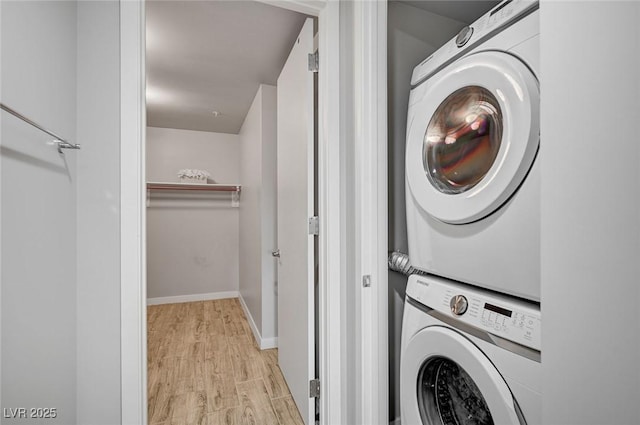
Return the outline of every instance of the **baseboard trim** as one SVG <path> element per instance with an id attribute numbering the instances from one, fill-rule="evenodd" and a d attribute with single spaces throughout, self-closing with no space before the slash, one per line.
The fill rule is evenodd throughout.
<path id="1" fill-rule="evenodd" d="M 278 346 L 278 340 L 277 336 L 272 338 L 262 338 L 260 344 L 260 346 L 261 350 L 277 348 Z"/>
<path id="2" fill-rule="evenodd" d="M 277 348 L 278 337 L 268 338 L 263 338 L 258 330 L 253 318 L 241 294 L 239 294 L 238 298 L 247 318 L 252 331 L 255 338 L 261 350 L 269 349 L 273 348 Z"/>
<path id="3" fill-rule="evenodd" d="M 239 297 L 239 291 L 227 291 L 225 292 L 220 292 L 197 294 L 182 295 L 166 297 L 148 298 L 147 301 L 147 305 L 155 305 L 179 303 L 213 300 L 229 298 L 235 298 Z"/>

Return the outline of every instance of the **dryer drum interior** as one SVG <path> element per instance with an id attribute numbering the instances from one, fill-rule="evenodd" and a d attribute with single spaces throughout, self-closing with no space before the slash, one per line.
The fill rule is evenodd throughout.
<path id="1" fill-rule="evenodd" d="M 421 366 L 417 381 L 418 403 L 422 423 L 426 425 L 493 425 L 493 420 L 488 406 L 480 390 L 468 373 L 454 361 L 445 357 L 436 356 L 428 359 Z"/>
<path id="2" fill-rule="evenodd" d="M 466 86 L 449 95 L 437 108 L 428 125 L 424 139 L 423 154 L 423 164 L 429 181 L 440 191 L 447 194 L 455 194 L 462 193 L 472 188 L 483 179 L 495 162 L 501 144 L 503 128 L 503 117 L 499 102 L 489 90 L 479 86 Z"/>

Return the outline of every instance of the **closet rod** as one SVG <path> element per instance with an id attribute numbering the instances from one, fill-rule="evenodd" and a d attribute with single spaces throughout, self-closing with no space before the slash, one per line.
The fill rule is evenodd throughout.
<path id="1" fill-rule="evenodd" d="M 23 121 L 42 131 L 55 138 L 54 142 L 58 148 L 58 152 L 63 153 L 61 149 L 80 149 L 80 145 L 71 143 L 61 137 L 50 131 L 28 118 L 2 103 L 0 103 L 0 108 L 5 111 L 13 115 Z"/>
<path id="2" fill-rule="evenodd" d="M 209 184 L 178 183 L 151 182 L 147 182 L 147 190 L 179 190 L 202 191 L 213 191 L 234 192 L 239 193 L 241 190 L 241 185 Z"/>

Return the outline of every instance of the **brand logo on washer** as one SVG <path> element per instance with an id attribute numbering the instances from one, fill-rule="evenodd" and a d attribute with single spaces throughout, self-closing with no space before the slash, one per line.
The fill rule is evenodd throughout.
<path id="1" fill-rule="evenodd" d="M 431 283 L 427 282 L 417 279 L 419 280 L 415 280 L 418 281 L 416 282 L 421 284 L 428 287 L 430 284 Z"/>

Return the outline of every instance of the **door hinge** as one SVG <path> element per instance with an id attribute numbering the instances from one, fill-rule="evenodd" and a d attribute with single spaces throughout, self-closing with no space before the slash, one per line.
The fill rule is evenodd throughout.
<path id="1" fill-rule="evenodd" d="M 314 379 L 309 382 L 310 386 L 309 387 L 309 397 L 312 398 L 320 398 L 320 383 L 319 379 Z"/>
<path id="2" fill-rule="evenodd" d="M 370 287 L 371 285 L 371 276 L 369 275 L 364 275 L 362 279 L 362 286 L 366 288 Z"/>
<path id="3" fill-rule="evenodd" d="M 318 216 L 314 216 L 309 218 L 309 234 L 312 235 L 319 235 L 319 220 Z"/>
<path id="4" fill-rule="evenodd" d="M 318 52 L 317 50 L 313 53 L 308 54 L 308 70 L 312 72 L 318 72 L 319 68 L 319 57 Z"/>

